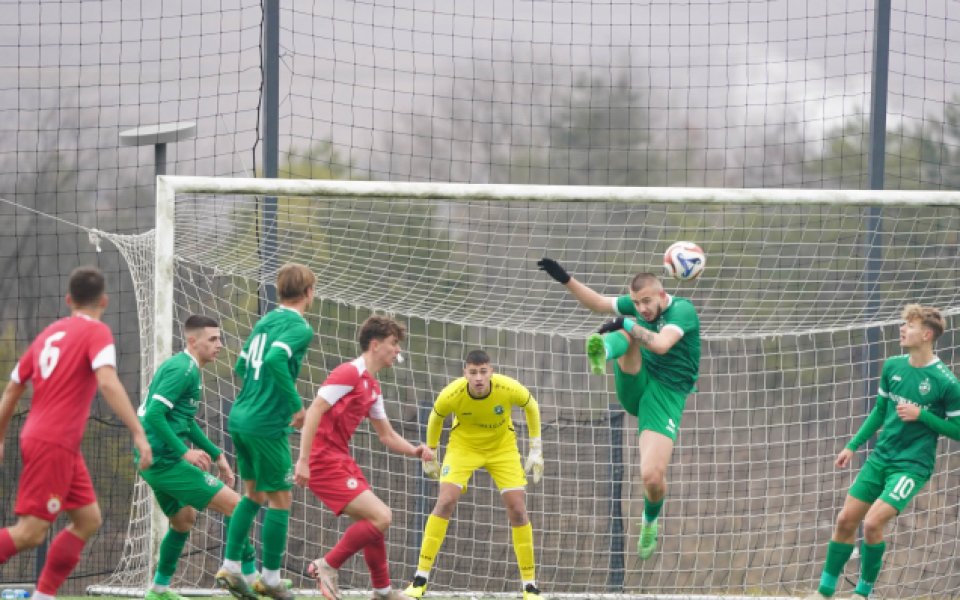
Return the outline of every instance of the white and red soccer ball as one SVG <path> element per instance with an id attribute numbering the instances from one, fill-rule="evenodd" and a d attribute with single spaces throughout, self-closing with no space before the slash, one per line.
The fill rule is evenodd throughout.
<path id="1" fill-rule="evenodd" d="M 679 241 L 672 244 L 666 251 L 664 255 L 664 267 L 666 274 L 673 278 L 686 281 L 695 279 L 702 273 L 705 267 L 706 257 L 704 251 L 695 243 L 684 241 Z"/>

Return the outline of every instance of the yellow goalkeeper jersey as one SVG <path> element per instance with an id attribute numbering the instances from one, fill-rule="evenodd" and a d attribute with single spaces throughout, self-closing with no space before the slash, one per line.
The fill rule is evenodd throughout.
<path id="1" fill-rule="evenodd" d="M 450 445 L 461 445 L 477 450 L 493 450 L 511 446 L 516 448 L 516 438 L 511 413 L 513 406 L 524 408 L 530 437 L 540 437 L 540 422 L 537 404 L 529 390 L 517 381 L 507 376 L 494 373 L 491 379 L 491 390 L 485 397 L 475 398 L 469 394 L 467 380 L 462 377 L 452 382 L 443 389 L 434 404 L 427 432 L 427 444 L 432 447 L 438 446 L 444 420 L 453 413 L 454 418 L 449 441 Z"/>

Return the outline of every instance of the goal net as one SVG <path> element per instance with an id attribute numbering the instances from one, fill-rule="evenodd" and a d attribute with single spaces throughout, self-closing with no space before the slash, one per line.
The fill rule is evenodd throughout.
<path id="1" fill-rule="evenodd" d="M 297 384 L 306 401 L 333 367 L 358 355 L 356 328 L 371 312 L 390 313 L 408 325 L 404 363 L 380 374 L 392 424 L 407 440 L 423 440 L 430 405 L 444 385 L 461 374 L 462 359 L 470 349 L 485 348 L 499 370 L 527 385 L 541 405 L 546 466 L 543 482 L 528 487 L 528 508 L 534 529 L 538 581 L 549 596 L 592 597 L 651 594 L 663 597 L 799 595 L 816 587 L 835 518 L 866 451 L 859 451 L 852 469 L 836 470 L 832 461 L 873 406 L 881 359 L 899 353 L 898 320 L 903 304 L 916 301 L 940 307 L 948 317 L 948 330 L 938 343 L 939 356 L 956 368 L 955 316 L 960 306 L 960 194 L 943 192 L 884 192 L 529 186 L 160 177 L 156 236 L 112 236 L 127 258 L 139 291 L 144 387 L 158 361 L 183 347 L 178 325 L 192 312 L 217 317 L 227 345 L 219 360 L 205 369 L 202 425 L 215 443 L 231 448 L 224 424 L 238 384 L 230 372 L 242 343 L 264 308 L 264 291 L 284 261 L 303 262 L 317 273 L 316 301 L 307 316 L 317 332 Z M 581 308 L 566 290 L 535 267 L 539 257 L 554 257 L 582 282 L 605 295 L 620 295 L 636 271 L 661 271 L 663 249 L 676 240 L 693 240 L 707 252 L 707 271 L 695 282 L 664 281 L 669 293 L 692 299 L 702 318 L 703 355 L 697 393 L 689 397 L 670 467 L 658 554 L 646 562 L 637 558 L 636 541 L 643 503 L 635 420 L 618 408 L 611 376 L 590 376 L 582 342 L 605 318 Z M 888 548 L 877 589 L 882 598 L 946 597 L 960 586 L 956 562 L 960 529 L 957 445 L 942 442 L 935 476 L 888 531 Z M 481 471 L 460 501 L 432 575 L 430 592 L 517 596 L 520 586 L 506 514 L 491 479 Z M 394 584 L 410 579 L 415 569 L 424 521 L 434 505 L 438 485 L 424 477 L 417 461 L 388 453 L 364 424 L 353 439 L 355 458 L 395 517 L 387 539 Z M 310 588 L 304 566 L 331 548 L 349 523 L 332 515 L 307 491 L 296 488 L 285 569 L 298 588 Z M 102 589 L 141 589 L 152 575 L 155 547 L 165 528 L 143 483 L 136 488 L 124 558 Z M 204 512 L 191 535 L 173 587 L 210 589 L 224 547 L 221 516 Z M 339 579 L 344 590 L 370 588 L 362 556 L 346 562 Z M 528 440 L 522 412 L 514 415 L 522 452 Z M 860 566 L 855 555 L 844 576 L 855 583 Z"/>

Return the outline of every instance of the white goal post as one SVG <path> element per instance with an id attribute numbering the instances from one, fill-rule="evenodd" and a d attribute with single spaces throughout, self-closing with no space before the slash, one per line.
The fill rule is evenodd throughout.
<path id="1" fill-rule="evenodd" d="M 388 312 L 408 324 L 407 361 L 382 377 L 391 421 L 408 440 L 423 436 L 430 404 L 444 384 L 459 375 L 463 356 L 477 346 L 489 350 L 497 369 L 525 383 L 541 403 L 546 467 L 544 482 L 527 488 L 539 578 L 548 597 L 625 598 L 790 597 L 815 588 L 834 520 L 856 470 L 835 470 L 832 461 L 872 407 L 881 359 L 898 352 L 897 325 L 903 304 L 916 301 L 943 309 L 950 329 L 937 344 L 941 357 L 955 370 L 960 366 L 954 320 L 960 306 L 960 192 L 781 189 L 635 188 L 159 176 L 157 180 L 157 221 L 154 236 L 111 236 L 130 265 L 140 306 L 144 390 L 153 369 L 182 343 L 177 323 L 196 311 L 220 320 L 227 355 L 205 370 L 203 425 L 216 443 L 229 447 L 225 417 L 237 388 L 230 372 L 240 345 L 264 307 L 261 288 L 274 280 L 273 264 L 304 262 L 318 274 L 317 301 L 308 315 L 318 334 L 297 384 L 306 401 L 333 366 L 356 355 L 355 326 L 373 312 Z M 697 242 L 707 254 L 706 272 L 694 282 L 664 281 L 669 293 L 690 298 L 700 311 L 703 345 L 699 390 L 689 398 L 671 464 L 658 555 L 641 563 L 634 551 L 642 505 L 635 419 L 624 414 L 614 397 L 612 376 L 589 376 L 582 341 L 605 318 L 582 309 L 564 288 L 536 269 L 536 260 L 549 255 L 602 295 L 618 296 L 636 271 L 661 272 L 662 251 L 677 239 Z M 960 454 L 954 442 L 942 443 L 937 473 L 888 533 L 888 551 L 877 589 L 881 595 L 910 598 L 946 596 L 960 585 L 953 559 L 960 543 Z M 477 475 L 458 507 L 434 570 L 430 593 L 513 597 L 520 585 L 501 502 L 488 476 Z M 361 426 L 355 454 L 377 493 L 395 512 L 388 540 L 392 578 L 397 585 L 413 574 L 425 517 L 435 502 L 436 484 L 424 479 L 417 464 L 389 454 Z M 141 591 L 152 575 L 156 545 L 165 526 L 141 481 L 135 493 L 124 558 L 113 576 L 95 591 Z M 285 569 L 298 588 L 311 585 L 303 575 L 306 563 L 330 548 L 345 527 L 304 490 L 296 490 Z M 222 554 L 222 521 L 209 513 L 198 520 L 173 587 L 208 590 Z M 340 573 L 344 587 L 360 591 L 370 585 L 362 559 L 354 559 Z M 276 220 L 276 239 L 265 247 L 264 218 Z M 263 197 L 276 198 L 276 210 L 265 217 Z M 517 414 L 518 440 L 526 445 L 523 417 Z M 847 565 L 846 578 L 856 580 L 857 559 Z"/>

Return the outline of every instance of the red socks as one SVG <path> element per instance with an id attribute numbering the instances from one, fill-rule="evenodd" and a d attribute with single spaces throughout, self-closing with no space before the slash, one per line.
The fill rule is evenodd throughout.
<path id="1" fill-rule="evenodd" d="M 384 538 L 383 533 L 368 521 L 364 520 L 355 523 L 349 527 L 334 548 L 330 550 L 324 558 L 328 565 L 338 570 L 347 559 L 377 540 L 381 540 L 381 545 Z"/>
<path id="2" fill-rule="evenodd" d="M 387 559 L 387 554 L 384 537 L 381 532 L 380 537 L 364 547 L 364 558 L 370 572 L 372 584 L 374 589 L 383 589 L 391 586 L 391 581 Z"/>
<path id="3" fill-rule="evenodd" d="M 59 588 L 79 562 L 81 553 L 86 542 L 65 528 L 56 536 L 49 547 L 45 564 L 37 584 L 37 591 L 44 594 L 55 596 Z"/>

